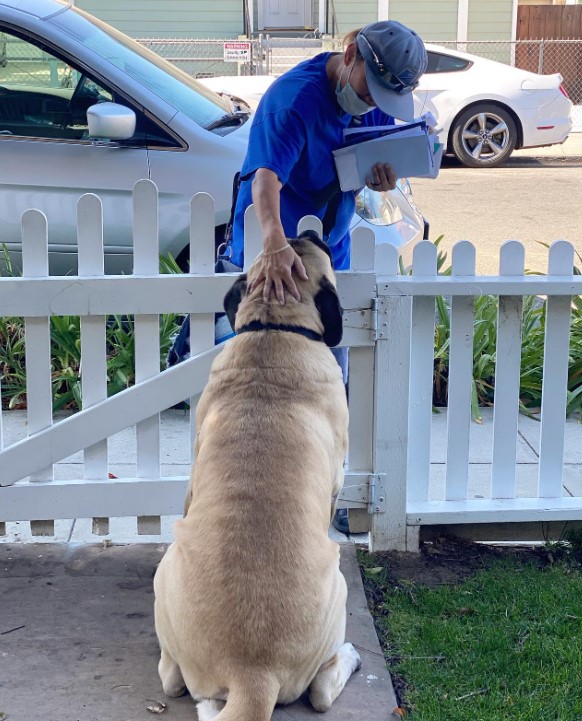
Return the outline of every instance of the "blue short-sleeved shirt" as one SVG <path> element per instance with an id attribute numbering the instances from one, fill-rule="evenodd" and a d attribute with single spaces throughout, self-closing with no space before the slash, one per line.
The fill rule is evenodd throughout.
<path id="1" fill-rule="evenodd" d="M 267 168 L 276 173 L 282 185 L 280 196 L 280 210 L 282 224 L 287 237 L 296 237 L 298 220 L 311 213 L 323 220 L 332 195 L 339 193 L 334 225 L 324 239 L 330 248 L 336 270 L 349 268 L 350 233 L 349 226 L 355 207 L 355 192 L 329 191 L 337 179 L 332 151 L 343 145 L 343 130 L 355 121 L 365 126 L 387 124 L 394 121 L 377 109 L 355 119 L 340 109 L 326 74 L 326 65 L 332 53 L 323 53 L 300 64 L 277 79 L 266 92 L 259 105 L 251 128 L 249 145 L 241 173 L 241 182 L 235 211 L 231 257 L 233 263 L 243 266 L 243 240 L 244 212 L 252 202 L 251 185 L 254 174 L 258 168 Z"/>

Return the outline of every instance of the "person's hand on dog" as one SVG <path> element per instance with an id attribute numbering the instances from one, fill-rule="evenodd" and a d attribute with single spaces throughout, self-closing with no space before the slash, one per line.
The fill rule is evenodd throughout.
<path id="1" fill-rule="evenodd" d="M 369 189 L 380 192 L 384 191 L 393 190 L 396 186 L 396 175 L 394 170 L 390 164 L 376 163 L 373 168 L 371 177 L 367 178 L 366 185 Z"/>
<path id="2" fill-rule="evenodd" d="M 293 268 L 300 279 L 307 280 L 307 274 L 300 258 L 288 243 L 280 217 L 280 192 L 282 185 L 275 172 L 267 168 L 260 168 L 256 171 L 252 186 L 252 196 L 264 241 L 263 256 L 259 272 L 249 289 L 250 293 L 264 280 L 263 301 L 268 302 L 273 292 L 281 305 L 285 305 L 285 288 L 300 302 L 301 298 L 292 275 Z"/>
<path id="3" fill-rule="evenodd" d="M 263 296 L 264 302 L 268 302 L 273 292 L 281 305 L 285 304 L 285 289 L 300 302 L 301 297 L 293 277 L 293 268 L 301 279 L 307 280 L 307 274 L 300 258 L 289 244 L 285 237 L 282 243 L 280 238 L 276 244 L 266 240 L 260 270 L 252 284 L 250 290 L 254 290 L 264 279 Z"/>

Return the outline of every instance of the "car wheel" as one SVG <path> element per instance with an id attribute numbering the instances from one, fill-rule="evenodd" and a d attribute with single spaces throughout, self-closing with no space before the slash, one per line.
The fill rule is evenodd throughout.
<path id="1" fill-rule="evenodd" d="M 516 146 L 517 138 L 517 130 L 515 122 L 509 113 L 501 108 L 492 105 L 480 104 L 471 107 L 460 115 L 453 127 L 452 134 L 452 148 L 455 155 L 460 162 L 469 167 L 495 167 L 507 160 Z"/>

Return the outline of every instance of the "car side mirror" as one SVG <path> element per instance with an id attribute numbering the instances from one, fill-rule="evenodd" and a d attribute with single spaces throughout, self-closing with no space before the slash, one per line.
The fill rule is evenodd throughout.
<path id="1" fill-rule="evenodd" d="M 89 137 L 101 140 L 128 140 L 134 135 L 136 126 L 136 116 L 133 110 L 122 105 L 109 102 L 105 102 L 90 106 L 87 111 L 87 117 L 89 133 Z"/>

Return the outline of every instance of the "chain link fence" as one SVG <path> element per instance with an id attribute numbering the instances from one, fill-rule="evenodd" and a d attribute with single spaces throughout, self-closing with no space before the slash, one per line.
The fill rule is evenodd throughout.
<path id="1" fill-rule="evenodd" d="M 514 42 L 492 41 L 483 41 L 462 43 L 454 42 L 438 42 L 439 45 L 466 52 L 540 74 L 549 74 L 560 73 L 563 78 L 563 84 L 574 104 L 582 104 L 582 40 L 523 40 Z"/>
<path id="2" fill-rule="evenodd" d="M 232 38 L 228 39 L 180 39 L 154 38 L 138 39 L 139 43 L 171 62 L 188 74 L 196 78 L 214 77 L 228 75 L 256 75 L 268 73 L 264 64 L 263 37 L 257 40 L 245 41 L 250 43 L 250 61 L 240 62 L 224 62 L 224 43 L 233 42 Z"/>
<path id="3" fill-rule="evenodd" d="M 70 87 L 73 83 L 71 67 L 64 62 L 56 58 L 30 43 L 0 33 L 0 84 L 5 83 L 13 85 L 29 87 L 53 87 L 57 88 Z"/>
<path id="4" fill-rule="evenodd" d="M 303 60 L 323 51 L 341 51 L 342 40 L 328 36 L 297 38 L 275 38 L 268 35 L 260 35 L 249 42 L 251 59 L 240 62 L 225 62 L 224 45 L 233 39 L 188 39 L 154 38 L 139 39 L 140 43 L 173 63 L 189 75 L 198 78 L 226 75 L 279 75 Z M 564 87 L 575 106 L 573 112 L 574 129 L 582 132 L 582 40 L 525 40 L 521 41 L 473 41 L 464 43 L 440 41 L 436 43 L 442 47 L 455 49 L 537 73 L 549 74 L 558 73 L 562 74 Z M 9 82 L 25 85 L 33 84 L 66 87 L 72 83 L 72 70 L 64 62 L 54 59 L 35 46 L 0 33 L 0 84 L 10 74 Z"/>
<path id="5" fill-rule="evenodd" d="M 193 40 L 143 39 L 138 41 L 176 64 L 195 77 L 204 77 L 220 75 L 253 75 L 262 74 L 279 75 L 303 60 L 323 51 L 341 51 L 343 40 L 326 36 L 318 38 L 275 38 L 268 35 L 262 35 L 251 41 L 251 61 L 247 63 L 224 63 L 223 58 L 223 40 Z M 562 74 L 564 87 L 575 106 L 573 112 L 574 129 L 582 132 L 582 40 L 525 40 L 521 41 L 474 41 L 463 43 L 452 41 L 438 41 L 436 45 L 469 53 L 537 73 L 549 74 L 558 73 Z"/>

